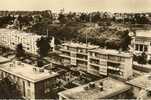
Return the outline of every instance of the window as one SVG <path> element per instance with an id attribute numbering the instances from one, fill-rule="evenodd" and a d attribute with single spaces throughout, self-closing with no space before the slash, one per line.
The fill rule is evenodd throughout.
<path id="1" fill-rule="evenodd" d="M 29 88 L 30 86 L 30 81 L 27 81 Z"/>
<path id="2" fill-rule="evenodd" d="M 95 66 L 91 66 L 92 68 L 93 69 L 99 71 L 99 67 Z"/>
<path id="3" fill-rule="evenodd" d="M 145 44 L 144 49 L 145 52 L 148 51 L 147 44 L 146 46 Z"/>
<path id="4" fill-rule="evenodd" d="M 138 44 L 134 45 L 136 46 L 135 49 L 136 50 L 138 50 Z"/>
<path id="5" fill-rule="evenodd" d="M 31 92 L 29 88 L 27 91 L 27 96 L 30 97 L 31 95 L 30 96 Z"/>
<path id="6" fill-rule="evenodd" d="M 50 91 L 50 84 L 49 80 L 46 80 L 44 83 L 44 93 L 49 93 Z"/>
<path id="7" fill-rule="evenodd" d="M 143 51 L 143 45 L 140 45 L 140 51 Z"/>
<path id="8" fill-rule="evenodd" d="M 25 83 L 26 82 L 22 81 L 23 87 L 23 96 L 25 96 Z"/>

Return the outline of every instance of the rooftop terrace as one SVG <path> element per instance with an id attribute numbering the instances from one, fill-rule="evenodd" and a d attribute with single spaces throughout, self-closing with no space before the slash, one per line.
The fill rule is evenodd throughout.
<path id="1" fill-rule="evenodd" d="M 59 74 L 52 71 L 51 72 L 48 70 L 40 68 L 27 64 L 17 61 L 12 61 L 14 62 L 9 62 L 1 64 L 0 65 L 0 70 L 1 70 L 3 71 L 19 77 L 30 81 L 32 82 L 36 82 L 44 80 L 49 78 L 54 77 L 58 75 Z"/>
<path id="2" fill-rule="evenodd" d="M 94 100 L 103 98 L 107 98 L 117 95 L 130 89 L 130 87 L 122 82 L 118 81 L 108 77 L 109 78 L 107 78 L 94 82 L 95 86 L 92 88 L 84 89 L 88 86 L 89 86 L 90 83 L 85 85 L 81 86 L 66 90 L 62 92 L 58 93 L 60 95 L 66 98 L 71 99 L 87 100 Z M 101 81 L 103 85 L 102 86 L 100 85 Z M 101 87 L 103 87 L 103 90 L 101 90 Z"/>
<path id="3" fill-rule="evenodd" d="M 68 46 L 76 48 L 82 48 L 91 49 L 98 48 L 100 46 L 92 45 L 88 44 L 88 45 L 84 43 L 78 43 L 69 42 L 61 44 L 67 46 Z"/>
<path id="4" fill-rule="evenodd" d="M 151 30 L 140 30 L 136 31 L 136 37 L 140 37 L 151 38 Z"/>

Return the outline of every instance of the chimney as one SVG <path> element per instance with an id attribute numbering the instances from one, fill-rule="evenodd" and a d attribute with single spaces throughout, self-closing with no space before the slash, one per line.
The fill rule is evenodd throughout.
<path id="1" fill-rule="evenodd" d="M 100 91 L 103 91 L 103 82 L 101 82 L 100 81 L 99 86 Z"/>
<path id="2" fill-rule="evenodd" d="M 43 68 L 39 68 L 39 72 L 41 73 L 45 71 L 44 70 Z"/>
<path id="3" fill-rule="evenodd" d="M 37 72 L 37 70 L 34 66 L 33 71 L 33 72 Z"/>
<path id="4" fill-rule="evenodd" d="M 90 82 L 89 85 L 90 88 L 95 88 L 95 83 L 94 82 Z"/>
<path id="5" fill-rule="evenodd" d="M 15 64 L 11 63 L 9 65 L 11 68 L 15 66 L 13 65 Z"/>

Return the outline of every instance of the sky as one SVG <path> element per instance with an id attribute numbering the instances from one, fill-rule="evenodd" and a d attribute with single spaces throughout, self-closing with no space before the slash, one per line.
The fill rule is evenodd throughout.
<path id="1" fill-rule="evenodd" d="M 51 10 L 56 12 L 60 11 L 60 9 L 64 8 L 67 12 L 71 11 L 82 12 L 101 11 L 118 12 L 151 12 L 151 0 L 0 0 L 0 10 Z"/>

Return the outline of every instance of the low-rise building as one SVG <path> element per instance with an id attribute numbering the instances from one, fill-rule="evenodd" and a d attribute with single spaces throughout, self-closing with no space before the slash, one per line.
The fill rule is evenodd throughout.
<path id="1" fill-rule="evenodd" d="M 151 31 L 146 30 L 148 31 L 140 30 L 138 31 L 134 32 L 136 33 L 131 32 L 130 35 L 131 35 L 133 39 L 132 40 L 132 45 L 133 49 L 131 50 L 135 53 L 133 54 L 139 55 L 144 52 L 147 54 L 147 58 L 148 60 L 151 59 Z"/>
<path id="2" fill-rule="evenodd" d="M 39 99 L 48 98 L 50 96 L 50 92 L 51 93 L 55 83 L 56 83 L 56 78 L 58 75 L 59 74 L 45 69 L 44 69 L 32 66 L 32 65 L 27 64 L 17 61 L 11 61 L 13 62 L 9 62 L 0 64 L 0 75 L 1 79 L 6 78 L 6 77 L 10 79 L 13 82 L 17 84 L 17 88 L 20 90 L 23 97 L 23 98 L 28 99 Z M 0 59 L 3 59 L 1 56 Z"/>
<path id="3" fill-rule="evenodd" d="M 91 50 L 87 51 L 89 52 L 88 59 L 89 57 L 88 63 L 89 67 L 88 65 L 88 72 L 93 74 L 100 75 L 105 75 L 112 76 L 123 79 L 127 79 L 131 77 L 133 75 L 132 68 L 132 63 L 133 59 L 132 54 L 118 51 L 116 50 L 102 49 L 98 48 L 96 49 Z"/>
<path id="4" fill-rule="evenodd" d="M 143 100 L 147 99 L 151 99 L 151 73 L 147 73 L 149 74 L 146 74 L 142 76 L 140 76 L 134 79 L 127 82 L 129 84 L 133 87 L 133 92 L 136 98 L 137 97 L 139 99 L 145 99 Z"/>
<path id="5" fill-rule="evenodd" d="M 60 50 L 62 54 L 61 55 L 63 64 L 69 65 L 73 65 L 78 66 L 79 70 L 87 71 L 88 61 L 88 50 L 94 49 L 99 47 L 98 46 L 83 44 L 84 43 L 79 43 L 67 42 L 69 43 L 65 43 L 61 45 L 63 46 Z"/>
<path id="6" fill-rule="evenodd" d="M 36 55 L 37 53 L 37 48 L 38 50 L 36 43 L 37 40 L 41 38 L 41 36 L 39 35 L 37 35 L 33 33 L 28 33 L 20 31 L 13 29 L 0 29 L 0 45 L 4 46 L 5 47 L 9 48 L 13 50 L 15 50 L 17 45 L 20 44 L 22 44 L 24 49 L 27 53 L 30 53 Z M 54 49 L 54 44 L 55 46 L 54 42 L 54 38 L 53 37 L 50 43 L 51 48 L 52 46 L 52 52 Z"/>
<path id="7" fill-rule="evenodd" d="M 125 84 L 125 83 L 119 81 L 108 77 L 108 78 L 103 79 L 98 81 L 92 82 L 88 84 L 77 87 L 63 91 L 59 93 L 58 92 L 59 98 L 59 100 L 65 100 L 63 99 L 69 100 L 73 99 L 84 100 L 88 100 L 105 99 L 111 99 L 118 98 L 122 99 L 126 98 L 126 95 L 128 91 L 129 91 L 131 87 L 130 86 Z"/>

